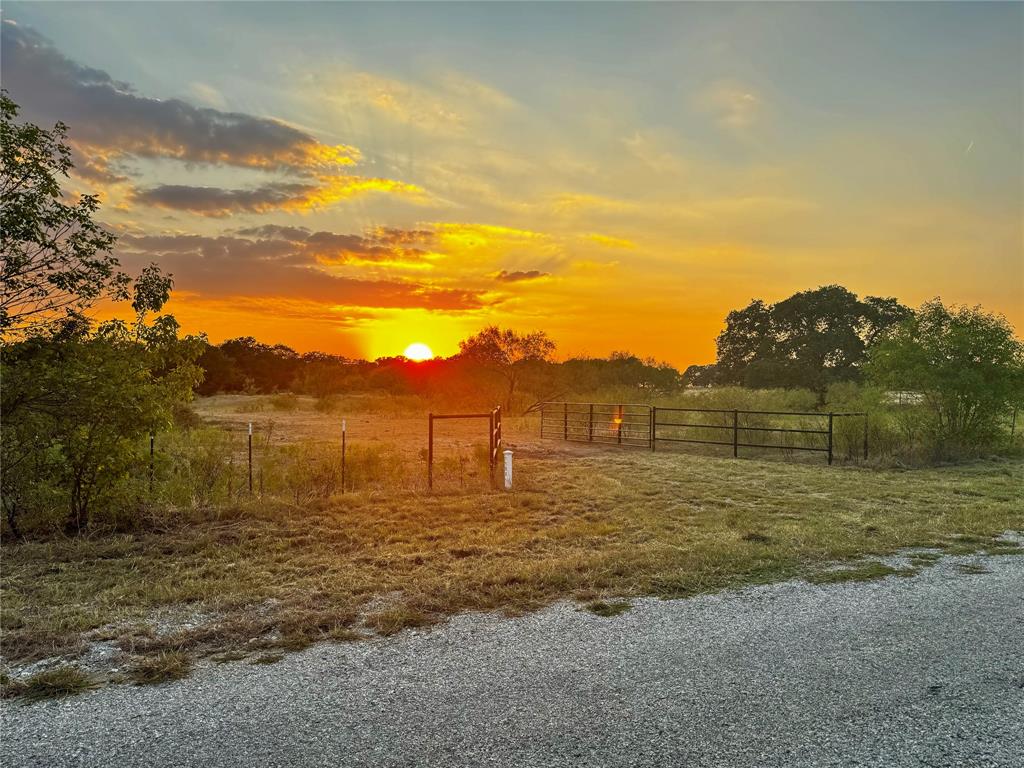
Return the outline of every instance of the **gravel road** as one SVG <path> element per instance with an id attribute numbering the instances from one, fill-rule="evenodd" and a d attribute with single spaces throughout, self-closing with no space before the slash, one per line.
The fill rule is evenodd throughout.
<path id="1" fill-rule="evenodd" d="M 963 766 L 1024 766 L 1024 557 L 946 558 L 916 577 L 823 587 L 794 582 L 678 601 L 640 600 L 625 615 L 601 619 L 566 603 L 513 621 L 491 616 L 463 616 L 430 631 L 408 632 L 389 639 L 307 649 L 269 667 L 238 664 L 202 667 L 188 680 L 156 687 L 110 687 L 71 699 L 30 705 L 2 704 L 2 753 L 4 766 L 451 766 Z M 991 572 L 968 575 L 957 565 L 982 562 Z"/>

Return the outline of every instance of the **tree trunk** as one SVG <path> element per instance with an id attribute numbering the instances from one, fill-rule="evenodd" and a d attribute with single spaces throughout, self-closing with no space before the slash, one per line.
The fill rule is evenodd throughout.
<path id="1" fill-rule="evenodd" d="M 505 403 L 505 409 L 507 412 L 511 412 L 512 406 L 512 400 L 517 382 L 517 377 L 513 373 L 509 378 L 509 386 Z"/>

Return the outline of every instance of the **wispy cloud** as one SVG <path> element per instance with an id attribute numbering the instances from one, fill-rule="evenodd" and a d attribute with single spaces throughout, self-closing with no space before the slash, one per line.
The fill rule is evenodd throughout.
<path id="1" fill-rule="evenodd" d="M 129 196 L 132 203 L 189 212 L 203 216 L 218 218 L 240 212 L 263 213 L 277 210 L 288 211 L 304 211 L 323 207 L 364 193 L 381 192 L 400 194 L 417 201 L 424 199 L 422 190 L 416 186 L 388 179 L 341 175 L 321 176 L 315 183 L 297 182 L 276 182 L 249 189 L 231 189 L 185 185 L 161 185 L 132 191 Z"/>
<path id="2" fill-rule="evenodd" d="M 550 276 L 550 273 L 534 269 L 525 271 L 511 271 L 502 270 L 495 276 L 495 280 L 502 282 L 517 282 L 528 281 Z"/>
<path id="3" fill-rule="evenodd" d="M 720 125 L 733 131 L 742 131 L 754 125 L 762 115 L 764 106 L 762 99 L 751 86 L 731 80 L 719 80 L 708 87 L 698 96 L 698 106 L 713 115 Z"/>

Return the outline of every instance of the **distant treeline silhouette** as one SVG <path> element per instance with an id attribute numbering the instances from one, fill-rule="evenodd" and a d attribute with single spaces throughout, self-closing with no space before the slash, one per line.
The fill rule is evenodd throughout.
<path id="1" fill-rule="evenodd" d="M 416 363 L 399 356 L 366 361 L 318 352 L 301 354 L 286 346 L 264 344 L 251 337 L 234 338 L 219 345 L 208 345 L 199 362 L 206 373 L 198 393 L 239 392 L 268 393 L 287 391 L 318 396 L 374 390 L 400 394 L 426 394 L 470 385 L 477 390 L 480 377 L 502 379 L 507 387 L 500 399 L 509 405 L 522 385 L 534 394 L 557 395 L 613 389 L 633 389 L 649 392 L 672 392 L 688 386 L 738 385 L 754 388 L 805 388 L 823 396 L 831 384 L 861 381 L 869 347 L 889 329 L 913 315 L 912 310 L 892 298 L 867 297 L 863 300 L 841 286 L 832 285 L 798 293 L 773 305 L 757 299 L 744 308 L 730 312 L 717 342 L 717 363 L 692 366 L 682 373 L 670 364 L 624 352 L 614 352 L 608 358 L 574 357 L 560 363 L 552 360 L 554 345 L 543 332 L 525 335 L 491 326 L 461 343 L 458 355 Z"/>
<path id="2" fill-rule="evenodd" d="M 682 375 L 674 366 L 618 351 L 605 358 L 576 357 L 558 363 L 551 358 L 555 346 L 543 333 L 525 334 L 489 327 L 462 342 L 459 354 L 415 363 L 401 356 L 366 361 L 318 352 L 300 353 L 284 345 L 267 345 L 251 337 L 234 338 L 217 345 L 207 345 L 198 362 L 205 374 L 196 390 L 201 395 L 242 392 L 267 394 L 286 391 L 322 397 L 338 394 L 378 391 L 399 395 L 464 395 L 474 401 L 481 397 L 508 405 L 529 405 L 528 400 L 570 392 L 620 388 L 668 392 L 682 387 Z"/>

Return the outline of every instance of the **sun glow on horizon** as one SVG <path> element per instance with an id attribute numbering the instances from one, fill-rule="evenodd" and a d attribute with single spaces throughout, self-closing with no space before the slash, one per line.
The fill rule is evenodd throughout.
<path id="1" fill-rule="evenodd" d="M 428 360 L 433 358 L 434 354 L 428 345 L 419 342 L 408 345 L 403 354 L 406 358 L 418 362 Z"/>

